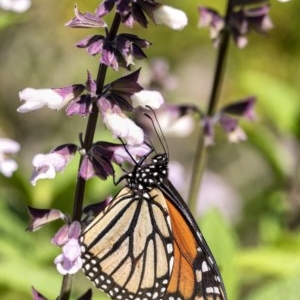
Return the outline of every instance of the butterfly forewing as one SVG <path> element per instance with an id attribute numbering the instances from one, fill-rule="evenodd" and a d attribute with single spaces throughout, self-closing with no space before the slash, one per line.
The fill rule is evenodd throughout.
<path id="1" fill-rule="evenodd" d="M 108 293 L 112 299 L 161 299 L 166 290 L 173 265 L 173 242 L 171 225 L 167 206 L 162 193 L 158 189 L 154 189 L 150 192 L 138 195 L 127 188 L 123 188 L 107 207 L 88 225 L 82 234 L 81 239 L 83 254 L 83 269 L 87 277 L 95 283 L 96 287 Z"/>

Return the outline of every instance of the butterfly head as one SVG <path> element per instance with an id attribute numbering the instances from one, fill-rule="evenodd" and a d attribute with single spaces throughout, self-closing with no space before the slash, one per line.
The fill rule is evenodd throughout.
<path id="1" fill-rule="evenodd" d="M 137 163 L 133 171 L 127 174 L 127 178 L 129 187 L 135 190 L 146 191 L 158 186 L 165 181 L 168 177 L 168 157 L 166 153 L 156 155 L 152 158 L 152 162 L 147 164 Z"/>

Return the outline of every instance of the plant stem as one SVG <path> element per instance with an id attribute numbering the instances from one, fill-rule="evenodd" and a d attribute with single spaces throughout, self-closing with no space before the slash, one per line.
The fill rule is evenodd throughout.
<path id="1" fill-rule="evenodd" d="M 61 290 L 59 300 L 68 300 L 70 296 L 72 283 L 72 275 L 67 274 L 63 276 L 63 278 Z M 66 287 L 69 287 L 67 290 Z"/>
<path id="2" fill-rule="evenodd" d="M 79 163 L 77 181 L 75 191 L 74 201 L 73 206 L 72 221 L 80 221 L 82 212 L 83 202 L 85 192 L 86 182 L 84 179 L 79 176 L 79 170 L 81 165 L 82 157 Z M 96 128 L 99 112 L 98 105 L 94 101 L 91 114 L 89 116 L 86 128 L 84 141 L 82 145 L 86 152 L 90 149 L 93 143 Z M 61 290 L 59 300 L 68 300 L 70 296 L 72 283 L 72 275 L 66 274 L 63 278 Z M 97 95 L 101 94 L 103 89 L 107 70 L 107 66 L 101 63 L 99 66 L 96 82 L 97 86 Z M 110 30 L 107 36 L 107 40 L 113 40 L 117 34 L 120 24 L 121 19 L 119 14 L 116 13 Z"/>
<path id="3" fill-rule="evenodd" d="M 214 75 L 213 83 L 210 95 L 209 102 L 207 110 L 207 116 L 209 117 L 213 115 L 216 109 L 219 98 L 220 92 L 222 87 L 227 53 L 229 44 L 230 35 L 230 31 L 226 27 L 221 34 L 220 39 L 220 43 Z M 188 205 L 191 211 L 196 214 L 197 210 L 197 199 L 198 193 L 206 163 L 206 148 L 205 144 L 203 130 L 199 135 L 197 144 L 197 148 L 194 162 L 193 166 L 192 177 L 188 199 Z M 225 24 L 228 24 L 229 18 L 233 8 L 233 4 L 234 0 L 228 0 L 227 7 L 225 19 Z"/>

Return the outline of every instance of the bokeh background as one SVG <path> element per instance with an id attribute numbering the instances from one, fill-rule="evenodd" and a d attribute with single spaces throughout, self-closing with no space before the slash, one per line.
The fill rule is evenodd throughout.
<path id="1" fill-rule="evenodd" d="M 198 211 L 194 213 L 205 236 L 220 266 L 230 300 L 246 300 L 275 299 L 299 300 L 300 268 L 300 173 L 300 92 L 299 88 L 300 70 L 300 1 L 294 0 L 283 4 L 272 0 L 270 15 L 275 27 L 266 37 L 250 33 L 248 46 L 241 51 L 232 42 L 229 50 L 225 79 L 219 106 L 252 95 L 258 96 L 256 111 L 258 117 L 256 122 L 241 122 L 248 136 L 247 141 L 237 144 L 229 144 L 221 131 L 216 133 L 216 145 L 209 148 L 207 166 L 199 196 Z M 28 222 L 27 205 L 43 208 L 54 207 L 70 213 L 76 178 L 78 159 L 74 159 L 63 173 L 52 180 L 41 181 L 33 188 L 29 181 L 32 170 L 31 161 L 35 153 L 48 152 L 58 145 L 68 142 L 77 143 L 79 133 L 84 132 L 87 119 L 76 117 L 67 118 L 62 110 L 58 112 L 44 109 L 26 114 L 19 114 L 15 111 L 19 105 L 18 92 L 26 87 L 42 88 L 63 86 L 85 82 L 87 69 L 96 76 L 99 58 L 91 57 L 83 50 L 75 48 L 74 44 L 93 31 L 81 29 L 69 29 L 63 25 L 73 17 L 74 0 L 33 0 L 32 7 L 22 15 L 0 11 L 0 130 L 1 136 L 13 138 L 21 144 L 21 151 L 16 157 L 20 169 L 10 178 L 0 177 L 0 299 L 26 300 L 31 298 L 31 285 L 50 299 L 55 299 L 60 291 L 61 277 L 56 271 L 53 260 L 59 253 L 59 249 L 50 243 L 53 233 L 63 224 L 54 224 L 34 233 L 25 232 Z M 211 47 L 208 29 L 198 29 L 197 5 L 209 5 L 224 13 L 226 1 L 175 0 L 162 2 L 184 10 L 189 18 L 189 25 L 181 32 L 172 31 L 166 27 L 150 25 L 146 30 L 137 25 L 131 32 L 149 40 L 153 45 L 145 51 L 150 59 L 163 58 L 169 63 L 170 72 L 177 82 L 175 89 L 163 91 L 166 101 L 170 103 L 194 103 L 205 109 L 210 91 L 217 51 Z M 196 147 L 197 128 L 190 135 L 183 137 L 167 135 L 173 169 L 171 175 L 182 195 L 186 196 Z M 88 182 L 86 204 L 100 201 L 118 190 L 110 180 L 104 182 L 95 179 Z M 75 277 L 73 300 L 92 286 L 81 273 Z M 82 11 L 94 11 L 98 1 L 90 0 L 76 3 Z M 100 123 L 96 138 L 111 140 L 110 135 Z M 104 295 L 95 290 L 93 299 L 107 299 Z M 110 71 L 107 78 L 108 82 L 120 74 Z M 144 61 L 142 70 L 142 76 L 146 76 L 148 63 Z"/>

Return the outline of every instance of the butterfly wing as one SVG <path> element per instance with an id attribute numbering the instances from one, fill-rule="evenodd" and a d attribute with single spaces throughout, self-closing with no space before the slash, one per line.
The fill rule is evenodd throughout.
<path id="1" fill-rule="evenodd" d="M 173 264 L 173 240 L 168 210 L 163 194 L 157 189 L 152 189 L 151 192 L 138 195 L 133 193 L 129 188 L 123 188 L 107 207 L 86 227 L 81 236 L 81 241 L 83 256 L 83 269 L 86 276 L 100 289 L 107 293 L 113 299 L 161 299 L 167 288 Z"/>
<path id="2" fill-rule="evenodd" d="M 208 246 L 193 217 L 184 201 L 171 183 L 168 181 L 162 186 L 162 190 L 165 196 L 170 216 L 172 227 L 174 242 L 174 263 L 169 285 L 164 299 L 204 300 L 226 300 L 227 298 L 224 285 L 216 263 Z"/>

